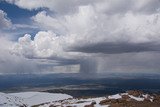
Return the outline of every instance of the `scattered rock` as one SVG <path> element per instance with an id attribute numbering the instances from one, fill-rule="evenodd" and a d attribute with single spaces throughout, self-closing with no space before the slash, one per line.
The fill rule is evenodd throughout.
<path id="1" fill-rule="evenodd" d="M 111 103 L 111 100 L 110 99 L 106 99 L 99 102 L 101 103 L 98 104 L 103 105 L 107 105 Z"/>
<path id="2" fill-rule="evenodd" d="M 56 107 L 58 106 L 51 105 L 48 107 Z"/>
<path id="3" fill-rule="evenodd" d="M 127 95 L 122 95 L 122 99 L 126 100 L 131 98 Z"/>
<path id="4" fill-rule="evenodd" d="M 117 99 L 117 103 L 124 103 L 128 100 L 126 98 L 126 100 L 122 98 L 121 99 Z"/>
<path id="5" fill-rule="evenodd" d="M 97 103 L 95 101 L 91 101 L 93 102 L 89 105 L 85 105 L 84 107 L 95 107 L 93 106 Z"/>
<path id="6" fill-rule="evenodd" d="M 154 102 L 160 102 L 160 95 L 154 95 L 153 103 Z"/>
<path id="7" fill-rule="evenodd" d="M 94 107 L 94 105 L 86 105 L 83 107 Z"/>
<path id="8" fill-rule="evenodd" d="M 77 103 L 84 103 L 88 101 L 79 101 L 75 103 L 79 104 Z"/>
<path id="9" fill-rule="evenodd" d="M 143 91 L 133 90 L 128 91 L 126 92 L 130 95 L 134 95 L 132 96 L 138 97 L 142 95 L 143 93 Z"/>
<path id="10" fill-rule="evenodd" d="M 91 105 L 95 105 L 96 103 L 96 101 L 92 101 Z"/>
<path id="11" fill-rule="evenodd" d="M 118 103 L 118 99 L 110 99 L 111 103 Z"/>

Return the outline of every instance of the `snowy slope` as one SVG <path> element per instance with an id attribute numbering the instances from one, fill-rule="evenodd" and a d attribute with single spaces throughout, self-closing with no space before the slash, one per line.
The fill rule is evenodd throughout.
<path id="1" fill-rule="evenodd" d="M 24 99 L 24 103 L 30 106 L 33 105 L 41 104 L 42 103 L 54 101 L 63 100 L 65 99 L 72 98 L 72 96 L 64 94 L 59 94 L 53 93 L 55 94 L 51 93 L 37 92 L 24 92 L 22 93 L 13 93 L 8 95 L 11 95 L 16 96 L 20 98 Z"/>
<path id="2" fill-rule="evenodd" d="M 12 107 L 27 106 L 31 106 L 40 104 L 48 102 L 63 100 L 65 99 L 72 98 L 72 96 L 65 94 L 54 94 L 50 93 L 38 92 L 23 92 L 19 93 L 12 93 L 10 94 L 0 93 L 0 107 Z"/>
<path id="3" fill-rule="evenodd" d="M 14 107 L 25 106 L 24 101 L 23 99 L 12 95 L 8 95 L 4 93 L 0 93 L 0 107 L 9 107 L 13 106 Z"/>

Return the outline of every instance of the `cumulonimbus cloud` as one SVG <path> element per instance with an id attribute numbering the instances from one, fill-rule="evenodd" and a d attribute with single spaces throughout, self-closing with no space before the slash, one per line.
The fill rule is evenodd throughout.
<path id="1" fill-rule="evenodd" d="M 160 18 L 160 4 L 159 0 L 129 0 L 131 1 L 125 0 L 118 1 L 116 0 L 92 0 L 94 1 L 88 0 L 84 1 L 70 0 L 66 1 L 58 0 L 48 1 L 40 0 L 35 1 L 27 0 L 5 0 L 8 2 L 16 5 L 21 8 L 30 10 L 42 8 L 43 11 L 40 12 L 31 18 L 33 20 L 34 24 L 38 26 L 41 31 L 37 33 L 33 39 L 31 39 L 31 35 L 29 34 L 24 35 L 24 37 L 20 37 L 18 41 L 13 46 L 12 51 L 15 55 L 19 56 L 23 56 L 28 59 L 43 59 L 54 60 L 59 63 L 54 64 L 58 66 L 73 65 L 80 65 L 80 70 L 81 72 L 102 70 L 103 67 L 107 70 L 104 66 L 108 65 L 109 70 L 126 70 L 135 67 L 137 71 L 139 67 L 141 71 L 147 66 L 152 64 L 150 63 L 145 64 L 145 59 L 143 62 L 142 54 L 147 57 L 150 57 L 153 62 L 158 62 L 155 57 L 157 57 L 153 55 L 159 53 L 160 35 Z M 131 54 L 133 54 L 135 60 L 131 63 L 130 58 Z M 149 68 L 158 70 L 160 68 L 155 66 Z M 43 8 L 48 8 L 51 12 L 44 11 Z M 90 70 L 90 66 L 94 66 L 94 68 Z M 116 62 L 122 63 L 118 65 Z M 151 54 L 145 54 L 147 53 L 153 53 Z M 126 64 L 130 62 L 130 65 Z M 123 56 L 125 54 L 126 58 Z M 107 61 L 102 60 L 106 59 Z"/>

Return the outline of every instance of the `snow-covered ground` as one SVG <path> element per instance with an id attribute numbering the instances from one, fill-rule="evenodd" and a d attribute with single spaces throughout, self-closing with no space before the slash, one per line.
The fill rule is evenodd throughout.
<path id="1" fill-rule="evenodd" d="M 18 93 L 10 93 L 6 94 L 4 93 L 0 93 L 0 107 L 29 107 L 37 105 L 36 107 L 49 107 L 53 106 L 58 107 L 65 107 L 69 106 L 76 107 L 86 107 L 86 105 L 90 105 L 93 104 L 94 106 L 95 107 L 109 107 L 113 100 L 115 103 L 115 99 L 117 101 L 123 101 L 118 99 L 120 99 L 127 98 L 128 102 L 130 99 L 137 101 L 138 102 L 142 102 L 147 99 L 149 99 L 151 103 L 152 102 L 153 102 L 154 97 L 147 94 L 138 94 L 140 95 L 136 97 L 133 92 L 133 96 L 132 94 L 124 93 L 112 95 L 104 97 L 90 98 L 83 98 L 77 99 L 79 98 L 74 98 L 71 96 L 66 94 L 56 93 L 35 92 L 22 92 Z M 104 101 L 108 102 L 104 105 Z"/>
<path id="2" fill-rule="evenodd" d="M 29 106 L 29 107 L 31 106 L 40 104 L 48 102 L 63 100 L 65 99 L 72 98 L 72 96 L 65 94 L 53 93 L 37 92 L 22 92 L 20 93 L 9 93 L 11 94 L 0 93 L 0 107 L 14 107 L 25 106 Z"/>
<path id="3" fill-rule="evenodd" d="M 22 98 L 11 95 L 6 94 L 4 93 L 0 93 L 0 107 L 17 107 L 26 105 L 24 104 L 24 100 Z"/>

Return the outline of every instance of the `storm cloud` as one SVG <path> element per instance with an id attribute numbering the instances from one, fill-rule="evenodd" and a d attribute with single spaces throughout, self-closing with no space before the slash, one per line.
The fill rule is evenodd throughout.
<path id="1" fill-rule="evenodd" d="M 86 53 L 96 53 L 111 54 L 119 54 L 124 53 L 143 52 L 158 51 L 156 52 L 160 51 L 160 44 L 152 43 L 135 43 L 137 44 L 131 43 L 133 44 L 129 43 L 125 43 L 121 42 L 123 43 L 105 43 L 89 44 L 84 46 L 76 47 L 72 47 L 69 51 L 83 52 Z"/>
<path id="2" fill-rule="evenodd" d="M 2 50 L 0 54 L 4 56 L 0 58 L 2 64 L 3 62 L 3 66 L 1 66 L 1 71 L 5 71 L 9 72 L 9 70 L 3 68 L 10 60 L 4 62 L 3 57 L 10 59 L 15 58 L 17 60 L 13 67 L 13 72 L 22 71 L 26 72 L 29 67 L 31 72 L 37 71 L 44 72 L 61 72 L 78 71 L 83 74 L 101 72 L 116 72 L 114 71 L 122 72 L 126 71 L 143 72 L 147 71 L 148 72 L 158 71 L 160 70 L 159 66 L 160 62 L 159 58 L 160 46 L 160 0 L 123 0 L 119 1 L 115 0 L 87 0 L 83 1 L 79 0 L 44 0 L 35 0 L 37 1 L 29 0 L 3 0 L 3 2 L 10 3 L 10 5 L 15 5 L 19 7 L 19 9 L 25 9 L 31 11 L 39 10 L 28 19 L 34 28 L 38 29 L 39 31 L 35 33 L 26 32 L 25 34 L 20 36 L 16 41 L 11 41 L 11 38 L 6 40 L 11 44 L 5 46 L 8 54 L 4 54 Z M 5 17 L 8 15 L 4 11 L 0 11 L 0 27 L 2 27 L 3 32 L 10 33 L 10 30 L 6 31 L 3 28 L 8 27 L 12 24 L 10 19 Z M 27 21 L 22 25 L 17 22 L 15 25 L 21 26 L 25 29 L 24 25 L 27 25 Z M 22 62 L 24 67 L 17 66 Z"/>

